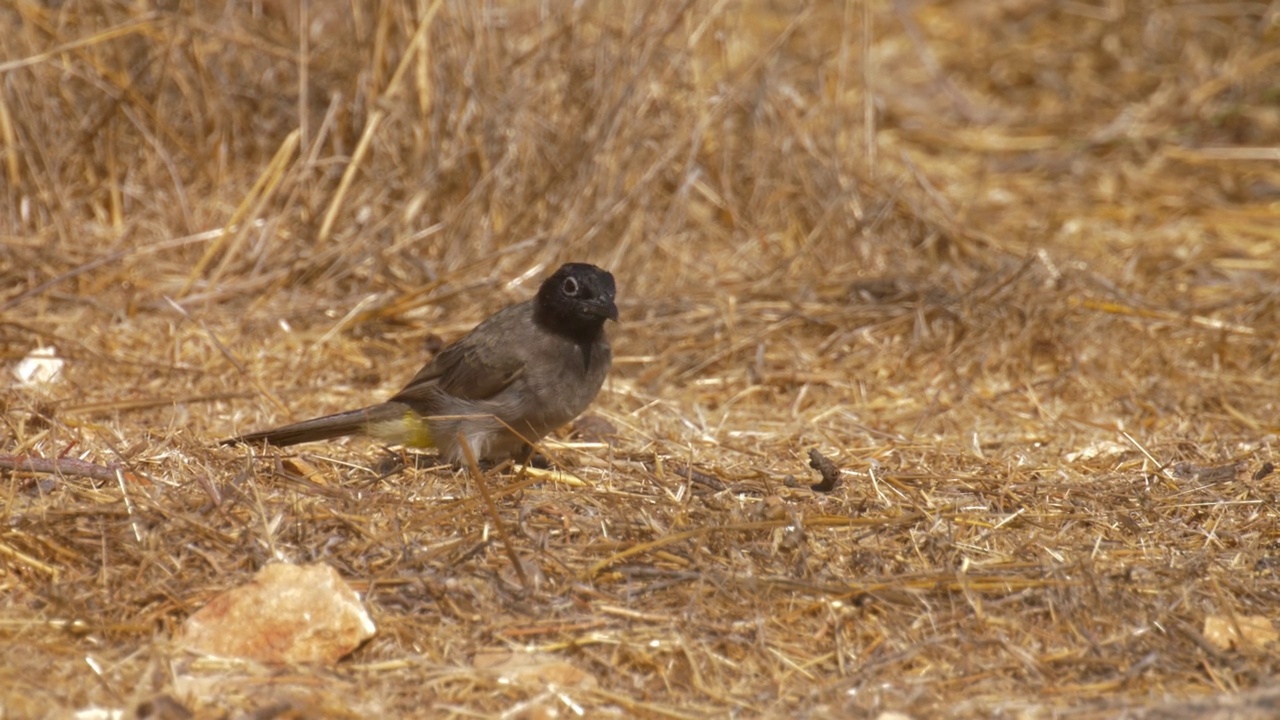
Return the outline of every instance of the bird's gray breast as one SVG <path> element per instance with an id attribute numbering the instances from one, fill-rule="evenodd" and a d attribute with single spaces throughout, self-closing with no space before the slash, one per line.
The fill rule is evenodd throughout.
<path id="1" fill-rule="evenodd" d="M 600 390 L 611 364 L 612 356 L 610 345 L 602 333 L 599 339 L 584 346 L 562 337 L 549 338 L 541 355 L 552 362 L 531 362 L 518 385 L 522 385 L 521 401 L 527 403 L 520 414 L 527 419 L 528 425 L 539 437 L 571 421 L 590 405 Z"/>

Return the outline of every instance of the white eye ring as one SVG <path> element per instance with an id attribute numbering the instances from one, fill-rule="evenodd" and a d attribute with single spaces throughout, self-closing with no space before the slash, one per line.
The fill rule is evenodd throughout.
<path id="1" fill-rule="evenodd" d="M 570 276 L 565 279 L 562 288 L 563 291 L 567 296 L 574 297 L 578 296 L 580 292 L 580 285 L 576 278 Z"/>

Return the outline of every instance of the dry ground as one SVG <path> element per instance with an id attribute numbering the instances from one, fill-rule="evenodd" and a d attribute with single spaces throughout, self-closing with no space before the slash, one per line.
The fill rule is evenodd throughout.
<path id="1" fill-rule="evenodd" d="M 1280 558 L 1275 462 L 1280 360 L 1280 13 L 1274 3 L 970 1 L 941 3 L 735 1 L 246 3 L 9 0 L 0 7 L 0 334 L 4 459 L 60 459 L 61 474 L 6 470 L 0 477 L 0 715 L 30 718 L 95 706 L 129 711 L 163 695 L 205 717 L 413 716 L 865 716 L 891 709 L 922 717 L 1180 717 L 1273 716 L 1276 646 L 1214 644 L 1204 621 L 1278 615 Z M 618 275 L 623 322 L 611 328 L 619 361 L 593 411 L 617 428 L 613 443 L 547 449 L 584 487 L 494 472 L 502 528 L 490 527 L 471 478 L 445 469 L 395 469 L 399 453 L 362 441 L 321 443 L 267 456 L 212 444 L 228 434 L 354 406 L 398 389 L 440 340 L 452 340 L 499 306 L 528 297 L 539 278 L 564 259 L 595 261 Z M 254 668 L 193 658 L 170 644 L 171 631 L 193 610 L 274 559 L 332 564 L 364 594 L 380 634 L 334 668 Z M 530 648 L 589 679 L 575 684 L 551 673 L 503 683 L 475 661 L 496 648 Z M 22 388 L 8 369 L 41 344 L 67 360 L 60 384 Z M 833 493 L 811 491 L 813 448 L 845 469 Z M 494 535 L 510 533 L 524 580 Z M 70 461 L 123 471 L 95 479 Z"/>

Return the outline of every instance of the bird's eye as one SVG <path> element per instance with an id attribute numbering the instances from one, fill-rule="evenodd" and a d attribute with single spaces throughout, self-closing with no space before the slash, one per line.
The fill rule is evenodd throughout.
<path id="1" fill-rule="evenodd" d="M 571 297 L 575 297 L 579 295 L 581 289 L 580 284 L 575 277 L 567 277 L 564 281 L 562 288 L 565 295 Z"/>

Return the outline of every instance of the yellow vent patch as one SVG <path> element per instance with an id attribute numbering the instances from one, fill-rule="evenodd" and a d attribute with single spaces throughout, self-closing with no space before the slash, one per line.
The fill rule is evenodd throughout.
<path id="1" fill-rule="evenodd" d="M 406 411 L 401 418 L 370 423 L 368 429 L 370 435 L 382 441 L 414 448 L 434 448 L 435 444 L 428 424 L 425 418 L 412 411 Z"/>

